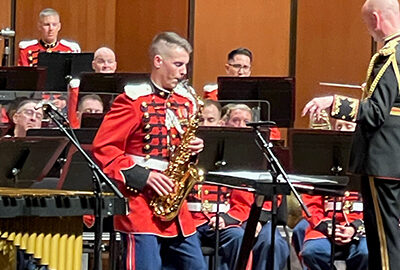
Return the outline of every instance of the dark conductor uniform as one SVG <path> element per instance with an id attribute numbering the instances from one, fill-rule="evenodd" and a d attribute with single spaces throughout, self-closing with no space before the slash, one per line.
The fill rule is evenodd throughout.
<path id="1" fill-rule="evenodd" d="M 349 171 L 363 176 L 362 187 L 362 195 L 364 202 L 364 220 L 366 229 L 368 245 L 370 250 L 376 249 L 376 253 L 369 257 L 369 269 L 398 269 L 400 262 L 400 228 L 399 224 L 400 212 L 400 168 L 399 164 L 400 156 L 400 74 L 399 69 L 400 53 L 399 49 L 400 33 L 385 38 L 385 46 L 376 54 L 372 58 L 369 66 L 366 84 L 362 100 L 354 99 L 335 95 L 331 111 L 332 116 L 336 118 L 356 122 L 357 126 L 351 153 Z"/>

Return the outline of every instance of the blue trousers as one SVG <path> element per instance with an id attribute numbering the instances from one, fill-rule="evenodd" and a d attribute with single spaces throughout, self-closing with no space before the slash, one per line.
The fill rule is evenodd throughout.
<path id="1" fill-rule="evenodd" d="M 301 250 L 302 250 L 305 237 L 305 233 L 307 228 L 308 228 L 309 224 L 307 220 L 303 218 L 297 223 L 293 230 L 292 235 L 292 243 L 296 252 L 296 253 L 298 256 Z"/>
<path id="2" fill-rule="evenodd" d="M 304 244 L 301 254 L 304 263 L 309 269 L 314 270 L 331 270 L 330 264 L 331 244 L 330 239 L 324 238 L 319 239 L 307 240 Z M 335 254 L 340 253 L 340 259 L 345 259 L 347 269 L 358 270 L 367 269 L 368 263 L 368 253 L 366 239 L 367 238 L 363 237 L 358 241 L 353 241 L 346 245 L 341 246 L 335 245 Z"/>
<path id="3" fill-rule="evenodd" d="M 219 231 L 220 235 L 219 250 L 220 259 L 218 269 L 225 270 L 234 269 L 235 265 L 239 252 L 244 232 L 244 230 L 240 227 L 233 227 L 225 229 Z M 210 229 L 207 223 L 197 228 L 199 238 L 202 244 L 202 245 L 214 247 L 215 245 L 215 231 Z"/>
<path id="4" fill-rule="evenodd" d="M 188 237 L 179 236 L 170 238 L 160 237 L 154 235 L 140 234 L 120 234 L 125 244 L 126 249 L 125 254 L 126 269 L 130 270 L 132 268 L 130 264 L 133 264 L 133 260 L 126 258 L 131 252 L 133 243 L 134 245 L 134 261 L 136 270 L 147 270 L 192 269 L 198 269 L 203 270 L 207 269 L 201 250 L 200 240 L 196 234 Z"/>
<path id="5" fill-rule="evenodd" d="M 269 252 L 271 245 L 271 222 L 269 222 L 263 226 L 259 234 L 255 244 L 253 248 L 253 270 L 266 269 L 268 260 Z M 281 235 L 278 230 L 275 231 L 274 262 L 274 270 L 280 270 L 284 268 L 286 264 L 289 253 L 289 248 L 288 244 L 285 240 Z"/>

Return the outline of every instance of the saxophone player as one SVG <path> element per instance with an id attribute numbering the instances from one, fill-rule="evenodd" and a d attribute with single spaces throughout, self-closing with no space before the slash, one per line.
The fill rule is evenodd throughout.
<path id="1" fill-rule="evenodd" d="M 155 36 L 150 47 L 151 73 L 149 83 L 127 86 L 124 93 L 116 98 L 109 113 L 106 115 L 93 143 L 93 152 L 96 159 L 106 174 L 115 180 L 119 188 L 129 200 L 130 213 L 126 216 L 116 216 L 114 220 L 115 228 L 122 233 L 122 237 L 125 244 L 126 269 L 206 269 L 193 220 L 185 201 L 177 217 L 169 221 L 164 221 L 155 215 L 149 203 L 154 196 L 166 196 L 174 189 L 174 182 L 161 172 L 166 170 L 170 158 L 175 148 L 179 145 L 190 118 L 196 112 L 196 103 L 191 95 L 181 86 L 180 82 L 187 74 L 187 66 L 192 49 L 187 40 L 172 32 L 164 32 Z M 188 148 L 195 154 L 203 150 L 203 141 L 197 137 L 190 141 Z"/>

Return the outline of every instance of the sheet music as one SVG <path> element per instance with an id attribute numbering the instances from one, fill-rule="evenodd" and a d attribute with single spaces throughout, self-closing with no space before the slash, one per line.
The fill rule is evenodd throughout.
<path id="1" fill-rule="evenodd" d="M 216 176 L 226 176 L 231 177 L 248 179 L 256 181 L 272 181 L 272 175 L 268 172 L 263 172 L 243 171 L 239 171 L 213 172 L 211 171 L 207 174 L 211 176 L 213 175 Z M 302 176 L 290 174 L 288 176 L 290 180 L 294 183 L 305 183 L 303 182 L 312 183 L 317 183 L 336 184 L 337 182 L 332 180 L 320 178 L 317 176 Z M 278 182 L 285 182 L 282 175 L 278 175 Z"/>

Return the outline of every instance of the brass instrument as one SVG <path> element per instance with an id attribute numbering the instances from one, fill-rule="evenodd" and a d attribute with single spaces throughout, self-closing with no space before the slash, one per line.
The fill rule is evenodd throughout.
<path id="1" fill-rule="evenodd" d="M 195 101 L 194 112 L 192 116 L 190 117 L 188 126 L 182 138 L 181 142 L 172 155 L 167 168 L 163 173 L 171 179 L 175 184 L 174 189 L 172 192 L 165 196 L 154 195 L 149 205 L 154 208 L 153 209 L 154 214 L 164 221 L 169 221 L 175 218 L 178 214 L 185 199 L 195 184 L 204 180 L 203 172 L 197 168 L 191 158 L 192 156 L 192 152 L 188 147 L 191 140 L 195 138 L 195 133 L 197 130 L 201 116 L 203 106 L 203 102 L 195 92 L 193 88 L 182 83 L 182 85 Z"/>

